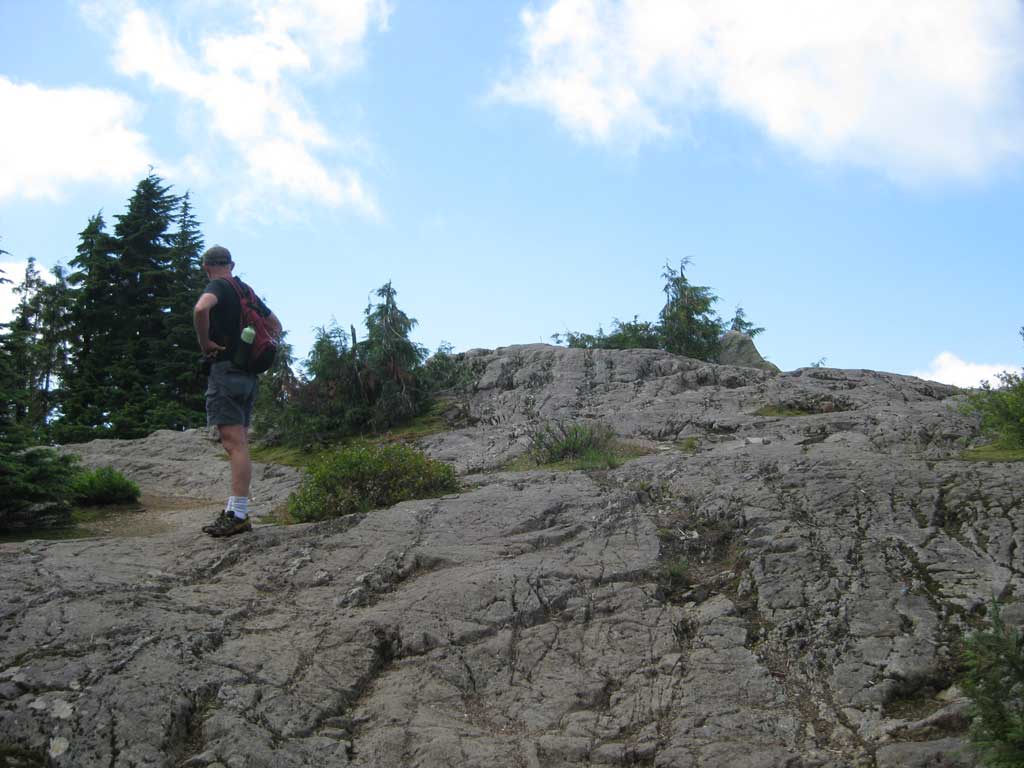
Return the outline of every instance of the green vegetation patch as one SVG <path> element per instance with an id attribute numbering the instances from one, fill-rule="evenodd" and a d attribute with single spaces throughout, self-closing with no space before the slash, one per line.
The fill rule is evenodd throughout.
<path id="1" fill-rule="evenodd" d="M 329 451 L 328 449 L 308 449 L 299 447 L 282 445 L 270 445 L 255 444 L 250 447 L 250 456 L 253 461 L 263 463 L 276 464 L 298 468 L 304 468 Z"/>
<path id="2" fill-rule="evenodd" d="M 962 688 L 972 704 L 971 740 L 981 755 L 985 765 L 997 768 L 1017 768 L 1024 765 L 1024 639 L 1017 627 L 1008 627 L 1002 620 L 998 606 L 994 601 L 992 605 L 990 626 L 967 636 L 964 643 L 964 658 L 966 673 Z"/>
<path id="3" fill-rule="evenodd" d="M 46 757 L 40 753 L 27 750 L 14 746 L 0 743 L 0 768 L 43 768 L 46 764 Z"/>
<path id="4" fill-rule="evenodd" d="M 997 444 L 992 444 L 964 450 L 961 454 L 960 459 L 968 461 L 1007 462 L 1024 461 L 1024 448 L 1003 447 Z"/>
<path id="5" fill-rule="evenodd" d="M 297 521 L 321 520 L 390 506 L 406 500 L 436 497 L 460 489 L 454 470 L 450 465 L 430 459 L 420 452 L 402 443 L 383 445 L 356 445 L 325 453 L 310 463 L 301 486 L 288 500 L 288 514 Z"/>
<path id="6" fill-rule="evenodd" d="M 525 454 L 516 458 L 504 468 L 510 471 L 523 471 L 539 468 L 572 471 L 588 471 L 612 469 L 631 459 L 648 454 L 650 450 L 636 443 L 617 439 L 611 427 L 599 422 L 569 422 L 553 421 L 542 424 L 530 433 L 530 447 Z"/>
<path id="7" fill-rule="evenodd" d="M 982 433 L 992 436 L 1000 448 L 1024 450 L 1024 376 L 1009 372 L 1004 372 L 996 375 L 1001 386 L 993 387 L 986 381 L 981 389 L 969 394 L 962 407 L 965 413 L 972 414 L 980 417 L 980 426 Z"/>
<path id="8" fill-rule="evenodd" d="M 675 442 L 675 446 L 679 449 L 687 453 L 693 454 L 697 452 L 699 447 L 699 439 L 695 436 L 691 436 Z"/>
<path id="9" fill-rule="evenodd" d="M 668 594 L 674 594 L 685 590 L 693 585 L 688 558 L 680 556 L 670 558 L 662 564 L 659 574 L 659 582 Z"/>
<path id="10" fill-rule="evenodd" d="M 39 447 L 23 449 L 21 445 L 12 447 L 0 441 L 0 533 L 18 534 L 32 530 L 61 527 L 69 523 L 71 510 L 70 485 L 78 470 L 76 457 L 61 454 L 49 448 Z"/>
<path id="11" fill-rule="evenodd" d="M 119 471 L 108 466 L 90 470 L 81 471 L 72 479 L 70 491 L 76 504 L 89 507 L 136 502 L 141 494 L 137 484 L 127 478 Z"/>
<path id="12" fill-rule="evenodd" d="M 775 405 L 766 405 L 753 413 L 752 415 L 770 417 L 792 417 L 813 415 L 812 411 L 797 409 Z"/>

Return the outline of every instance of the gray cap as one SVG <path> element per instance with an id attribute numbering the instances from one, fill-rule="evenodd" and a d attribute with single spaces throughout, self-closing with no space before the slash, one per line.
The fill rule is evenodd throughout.
<path id="1" fill-rule="evenodd" d="M 205 251 L 202 257 L 202 262 L 204 266 L 225 266 L 233 264 L 233 261 L 230 252 L 225 248 L 219 245 L 214 245 Z"/>

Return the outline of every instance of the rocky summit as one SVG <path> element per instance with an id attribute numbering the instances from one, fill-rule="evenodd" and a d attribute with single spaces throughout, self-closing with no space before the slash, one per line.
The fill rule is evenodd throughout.
<path id="1" fill-rule="evenodd" d="M 120 467 L 151 496 L 169 500 L 163 527 L 140 535 L 0 544 L 0 761 L 13 766 L 271 768 L 298 766 L 778 768 L 972 766 L 980 763 L 967 742 L 967 703 L 958 689 L 963 639 L 997 598 L 1008 621 L 1024 621 L 1021 465 L 962 461 L 961 451 L 977 439 L 976 424 L 957 410 L 957 389 L 911 377 L 861 370 L 810 368 L 785 372 L 704 363 L 653 350 L 595 351 L 528 345 L 461 355 L 473 383 L 452 410 L 463 426 L 422 440 L 423 450 L 458 467 L 461 492 L 313 525 L 257 525 L 252 533 L 219 541 L 199 533 L 227 488 L 228 465 L 203 432 L 162 433 L 134 442 L 100 441 L 74 448 L 88 464 Z M 544 422 L 604 422 L 642 454 L 612 470 L 515 470 L 534 430 Z M 259 466 L 253 493 L 258 511 L 272 510 L 300 480 L 292 469 Z"/>

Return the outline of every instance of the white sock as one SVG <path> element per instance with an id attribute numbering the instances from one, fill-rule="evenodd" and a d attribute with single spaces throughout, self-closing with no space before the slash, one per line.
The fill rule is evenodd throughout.
<path id="1" fill-rule="evenodd" d="M 239 519 L 245 519 L 248 515 L 247 506 L 248 508 L 248 497 L 242 496 L 233 497 L 233 504 L 232 511 L 235 517 Z"/>
<path id="2" fill-rule="evenodd" d="M 236 496 L 229 496 L 227 503 L 224 510 L 229 512 L 233 510 L 236 499 Z"/>

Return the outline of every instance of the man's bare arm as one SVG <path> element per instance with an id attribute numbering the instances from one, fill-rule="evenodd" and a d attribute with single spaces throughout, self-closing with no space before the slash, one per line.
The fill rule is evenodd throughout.
<path id="1" fill-rule="evenodd" d="M 200 348 L 203 354 L 207 356 L 214 356 L 226 348 L 212 341 L 209 336 L 211 310 L 218 302 L 216 295 L 209 293 L 202 293 L 194 308 L 194 324 Z"/>

